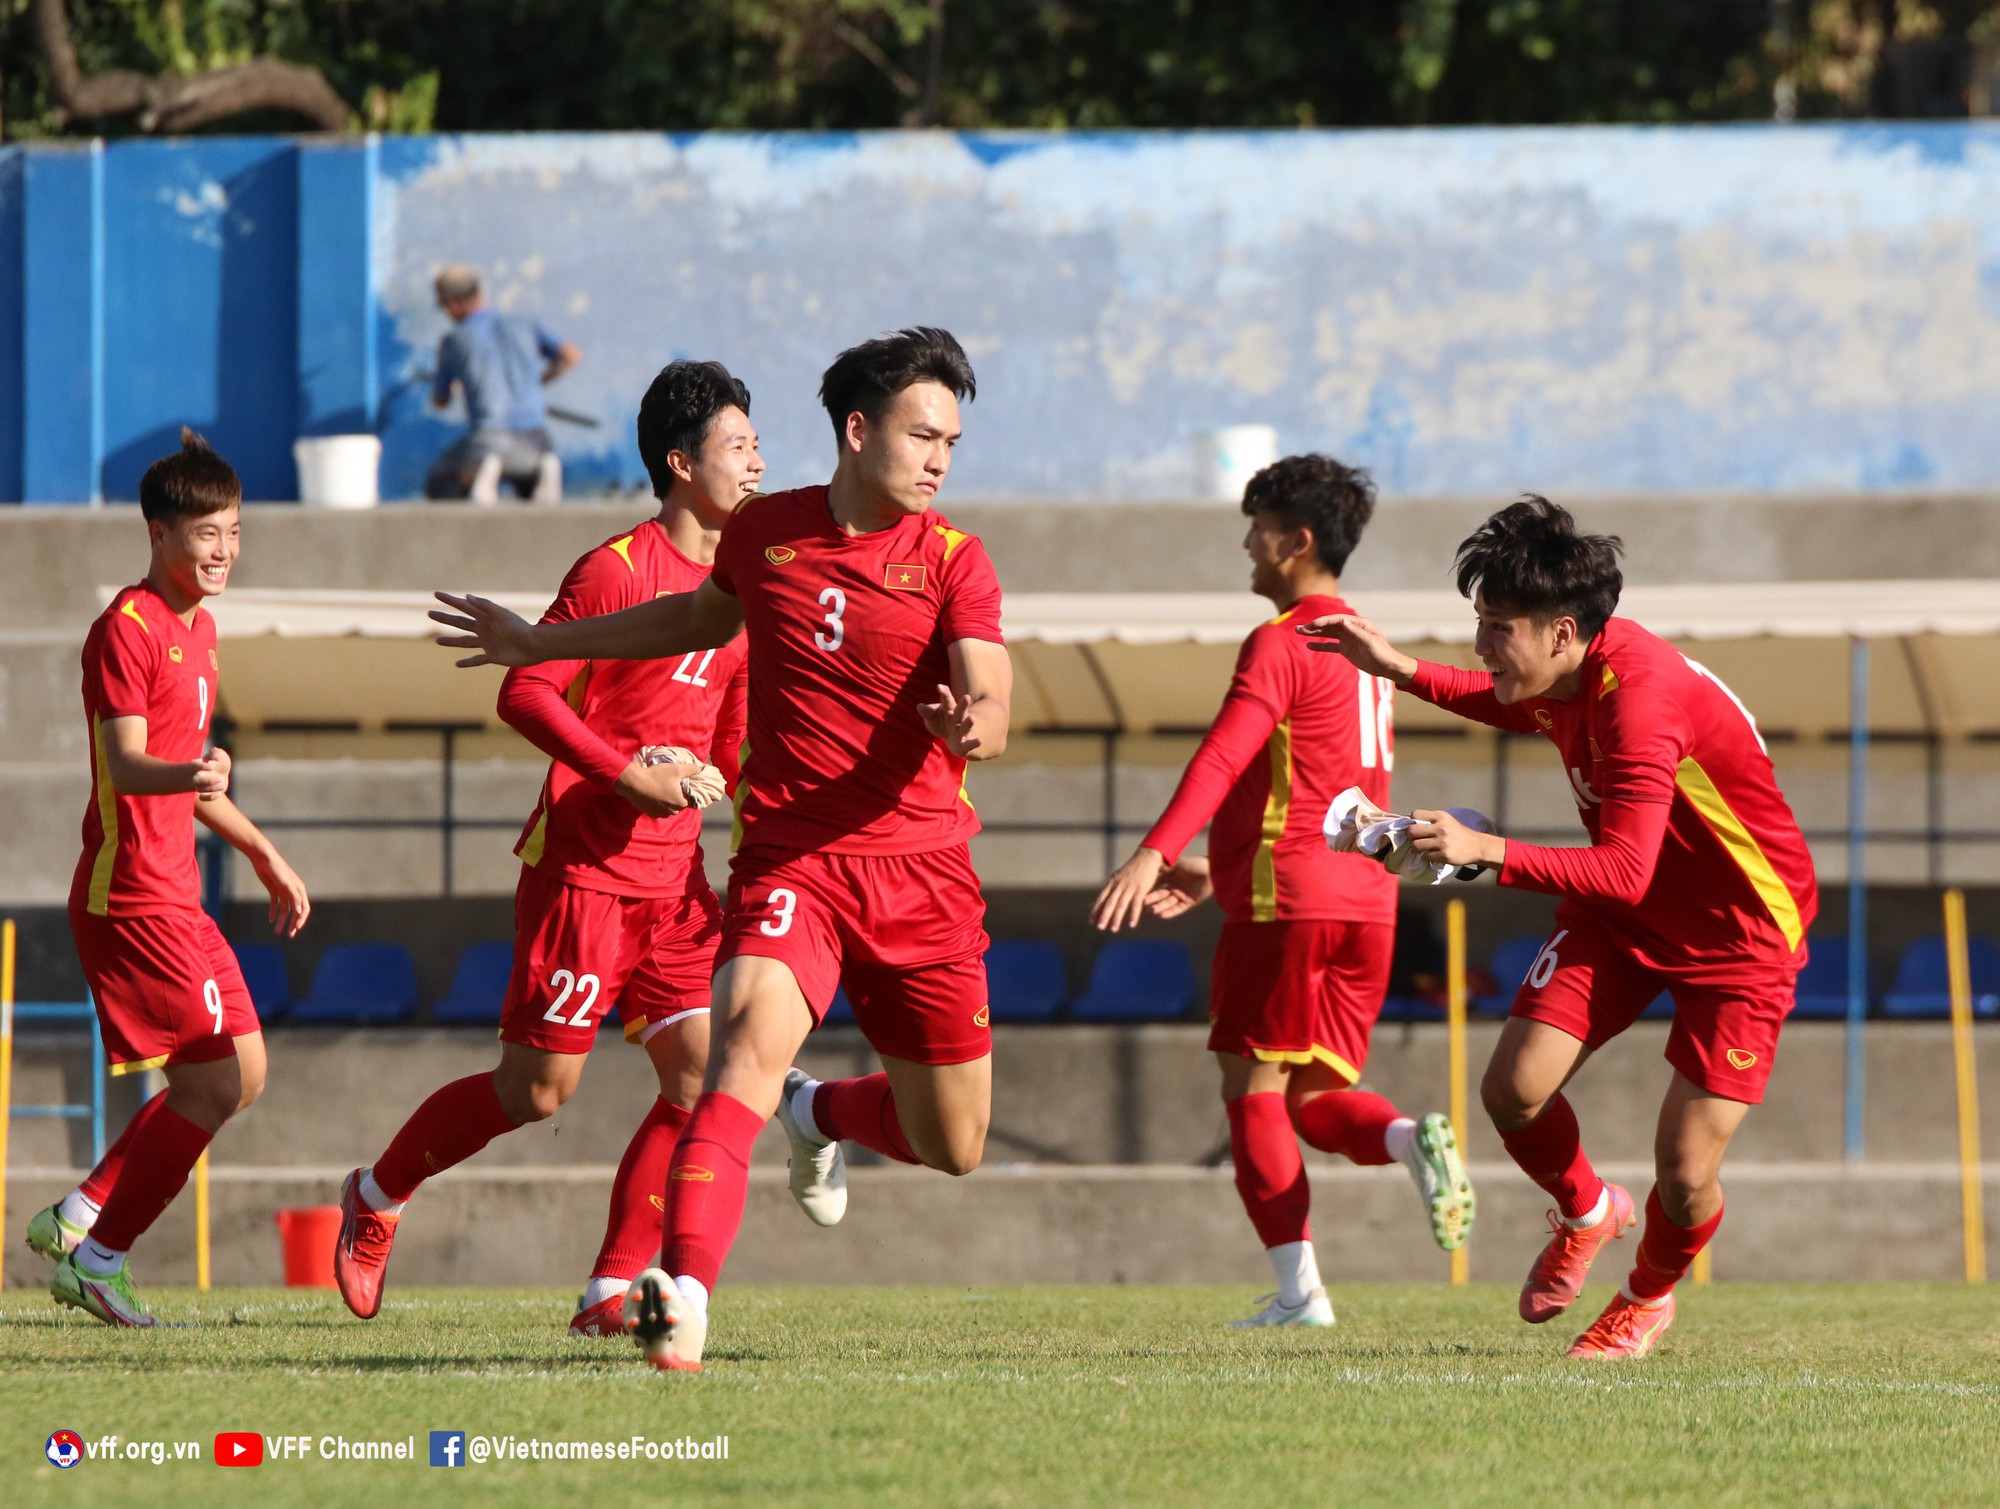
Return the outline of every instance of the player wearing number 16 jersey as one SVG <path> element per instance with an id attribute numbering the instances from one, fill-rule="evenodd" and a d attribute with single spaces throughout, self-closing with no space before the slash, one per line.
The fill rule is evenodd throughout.
<path id="1" fill-rule="evenodd" d="M 174 1198 L 217 1129 L 261 1094 L 267 1062 L 259 1024 L 234 955 L 202 907 L 192 828 L 197 820 L 246 856 L 271 897 L 271 918 L 281 935 L 296 935 L 311 909 L 304 887 L 271 844 L 225 795 L 231 763 L 225 750 L 205 751 L 219 694 L 216 625 L 201 603 L 223 592 L 240 547 L 240 485 L 232 467 L 185 429 L 181 451 L 150 466 L 138 489 L 153 553 L 146 579 L 117 593 L 88 633 L 83 652 L 83 697 L 90 735 L 92 790 L 83 825 L 84 846 L 69 898 L 70 921 L 114 1076 L 159 1068 L 168 1086 L 145 1103 L 81 1186 L 31 1220 L 28 1245 L 58 1263 L 50 1283 L 54 1299 L 115 1325 L 153 1325 L 132 1291 L 126 1253 Z"/>
<path id="2" fill-rule="evenodd" d="M 1585 848 L 1548 848 L 1472 832 L 1440 812 L 1412 831 L 1417 851 L 1498 870 L 1499 883 L 1562 896 L 1555 929 L 1520 989 L 1483 1083 L 1483 1099 L 1512 1158 L 1556 1200 L 1550 1240 L 1521 1291 L 1520 1311 L 1531 1324 L 1553 1319 L 1575 1301 L 1596 1252 L 1637 1223 L 1632 1197 L 1594 1172 L 1562 1087 L 1593 1052 L 1627 1028 L 1663 989 L 1675 1004 L 1665 1055 L 1675 1071 L 1656 1125 L 1656 1177 L 1634 1266 L 1622 1290 L 1570 1350 L 1571 1357 L 1638 1357 L 1649 1351 L 1674 1318 L 1673 1288 L 1722 1222 L 1721 1162 L 1732 1135 L 1764 1093 L 1818 900 L 1810 857 L 1751 716 L 1719 680 L 1634 622 L 1613 616 L 1622 586 L 1616 538 L 1579 534 L 1567 510 L 1530 496 L 1493 515 L 1457 552 L 1458 587 L 1474 599 L 1484 674 L 1417 661 L 1395 650 L 1368 622 L 1331 616 L 1307 627 L 1357 664 L 1446 709 L 1515 733 L 1540 733 L 1556 745 L 1591 841 Z"/>
<path id="3" fill-rule="evenodd" d="M 839 1139 L 855 1140 L 892 1158 L 964 1174 L 981 1159 L 990 1101 L 990 1041 L 983 964 L 983 904 L 966 845 L 978 824 L 961 786 L 966 761 L 999 755 L 1006 737 L 1012 673 L 1001 639 L 999 586 L 982 546 L 931 509 L 960 433 L 959 402 L 975 388 L 969 361 L 948 332 L 917 327 L 844 351 L 823 376 L 821 396 L 837 435 L 838 460 L 831 484 L 748 501 L 724 531 L 712 578 L 697 592 L 596 619 L 530 626 L 482 599 L 440 596 L 463 613 L 432 615 L 469 633 L 440 641 L 481 651 L 462 663 L 531 663 L 550 656 L 678 656 L 747 630 L 750 671 L 747 749 L 738 797 L 743 839 L 732 872 L 713 994 L 718 1030 L 707 1083 L 667 1173 L 664 1270 L 643 1275 L 628 1300 L 627 1321 L 658 1367 L 699 1368 L 709 1296 L 742 1220 L 752 1140 L 775 1109 L 792 1141 L 792 1191 L 812 1220 L 830 1226 L 845 1209 Z M 818 1085 L 789 1067 L 799 1044 L 824 1015 L 843 976 L 860 1026 L 882 1057 L 885 1073 Z"/>
<path id="4" fill-rule="evenodd" d="M 1293 626 L 1350 609 L 1340 600 L 1339 576 L 1373 511 L 1374 488 L 1367 474 L 1323 455 L 1288 456 L 1252 477 L 1243 497 L 1252 588 L 1281 611 L 1245 640 L 1224 704 L 1161 818 L 1098 896 L 1092 920 L 1108 932 L 1137 923 L 1144 909 L 1171 918 L 1213 893 L 1226 915 L 1213 967 L 1210 1047 L 1219 1062 L 1238 1192 L 1274 1269 L 1279 1289 L 1266 1309 L 1240 1326 L 1333 1324 L 1332 1310 L 1320 1280 L 1308 1223 L 1310 1190 L 1296 1140 L 1363 1164 L 1402 1163 L 1416 1182 L 1437 1242 L 1454 1249 L 1468 1236 L 1474 1204 L 1449 1121 L 1436 1113 L 1413 1121 L 1382 1096 L 1357 1088 L 1386 991 L 1394 940 L 1396 879 L 1375 862 L 1329 851 L 1320 828 L 1334 796 L 1351 786 L 1388 808 L 1393 757 L 1392 683 L 1313 654 Z M 1212 818 L 1207 859 L 1182 859 L 1186 846 Z"/>
<path id="5" fill-rule="evenodd" d="M 661 1090 L 635 1133 L 614 1178 L 607 1232 L 570 1329 L 580 1335 L 623 1334 L 619 1313 L 627 1289 L 661 1242 L 660 1191 L 669 1154 L 695 1100 L 707 1062 L 709 987 L 721 916 L 703 868 L 698 807 L 721 796 L 741 739 L 745 652 L 740 638 L 672 660 L 599 662 L 575 656 L 508 673 L 498 701 L 502 718 L 552 758 L 549 774 L 520 839 L 513 967 L 502 1008 L 500 1066 L 444 1086 L 419 1107 L 378 1159 L 346 1180 L 334 1272 L 351 1310 L 374 1316 L 403 1205 L 424 1179 L 469 1158 L 496 1136 L 550 1116 L 575 1092 L 601 1020 L 615 1008 L 627 1039 L 646 1049 Z M 638 446 L 662 503 L 657 516 L 589 551 L 571 568 L 544 622 L 568 621 L 696 590 L 707 578 L 721 526 L 763 473 L 745 387 L 717 363 L 681 361 L 661 371 L 639 407 Z M 662 747 L 693 758 L 650 763 L 648 752 Z"/>

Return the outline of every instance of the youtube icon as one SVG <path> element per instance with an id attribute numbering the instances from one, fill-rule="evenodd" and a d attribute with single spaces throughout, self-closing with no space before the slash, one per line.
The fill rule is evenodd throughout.
<path id="1" fill-rule="evenodd" d="M 264 1458 L 264 1443 L 260 1434 L 252 1432 L 226 1432 L 217 1434 L 214 1439 L 214 1459 L 217 1465 L 228 1467 L 245 1467 L 262 1465 Z"/>

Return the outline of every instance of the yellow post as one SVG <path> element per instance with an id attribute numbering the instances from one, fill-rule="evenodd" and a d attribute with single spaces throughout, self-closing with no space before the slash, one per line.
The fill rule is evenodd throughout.
<path id="1" fill-rule="evenodd" d="M 1466 1023 L 1468 1000 L 1464 901 L 1453 899 L 1447 906 L 1447 947 L 1449 1110 L 1461 1157 L 1469 1157 L 1467 1143 L 1466 1068 Z M 1451 1283 L 1462 1286 L 1469 1282 L 1469 1253 L 1463 1244 L 1451 1252 Z"/>
<path id="2" fill-rule="evenodd" d="M 1953 888 L 1946 890 L 1943 901 L 1950 985 L 1952 1034 L 1956 1076 L 1962 1191 L 1964 1258 L 1967 1282 L 1983 1282 L 1987 1278 L 1983 1208 L 1981 1152 L 1973 1033 L 1971 987 L 1963 890 Z"/>
<path id="3" fill-rule="evenodd" d="M 1694 1258 L 1691 1274 L 1692 1280 L 1697 1286 L 1706 1285 L 1712 1281 L 1712 1267 L 1709 1247 L 1704 1247 Z"/>
<path id="4" fill-rule="evenodd" d="M 194 1167 L 196 1232 L 195 1239 L 197 1289 L 204 1291 L 210 1289 L 210 1214 L 209 1191 L 209 1150 L 204 1148 Z"/>
<path id="5" fill-rule="evenodd" d="M 11 1116 L 11 1063 L 13 1036 L 16 941 L 16 923 L 12 918 L 0 923 L 0 1221 L 4 1221 L 6 1209 L 8 1133 Z M 4 1242 L 0 1242 L 0 1285 L 4 1285 Z"/>

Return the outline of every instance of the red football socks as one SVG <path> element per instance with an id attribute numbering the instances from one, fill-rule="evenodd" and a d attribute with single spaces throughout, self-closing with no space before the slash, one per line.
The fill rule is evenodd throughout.
<path id="1" fill-rule="evenodd" d="M 129 1148 L 147 1120 L 163 1104 L 166 1093 L 163 1089 L 143 1104 L 133 1116 L 123 1131 L 79 1186 L 79 1192 L 93 1204 L 101 1208 L 106 1202 L 122 1168 Z"/>
<path id="2" fill-rule="evenodd" d="M 1283 1094 L 1268 1092 L 1245 1095 L 1226 1103 L 1236 1187 L 1255 1231 L 1265 1248 L 1310 1240 L 1309 1219 L 1310 1192 L 1306 1173 Z"/>
<path id="3" fill-rule="evenodd" d="M 821 1134 L 831 1139 L 854 1142 L 902 1163 L 921 1164 L 902 1131 L 886 1073 L 878 1073 L 861 1078 L 822 1082 L 813 1093 L 812 1118 Z"/>
<path id="4" fill-rule="evenodd" d="M 590 1276 L 629 1279 L 645 1268 L 662 1242 L 665 1179 L 675 1144 L 689 1119 L 689 1110 L 658 1096 L 626 1148 L 613 1181 L 607 1229 Z"/>
<path id="5" fill-rule="evenodd" d="M 405 1123 L 372 1168 L 377 1187 L 392 1201 L 405 1201 L 428 1176 L 445 1171 L 475 1154 L 496 1137 L 517 1127 L 501 1108 L 490 1071 L 457 1080 L 435 1091 Z"/>
<path id="6" fill-rule="evenodd" d="M 213 1134 L 190 1121 L 168 1105 L 160 1104 L 148 1115 L 143 1137 L 133 1139 L 125 1154 L 121 1169 L 90 1235 L 100 1246 L 114 1252 L 128 1251 L 180 1191 Z"/>
<path id="7" fill-rule="evenodd" d="M 1381 1165 L 1392 1161 L 1385 1142 L 1386 1129 L 1401 1116 L 1395 1105 L 1380 1095 L 1356 1089 L 1322 1092 L 1298 1107 L 1292 1117 L 1300 1138 L 1317 1150 L 1343 1156 L 1360 1165 Z"/>
<path id="8" fill-rule="evenodd" d="M 1667 1216 L 1655 1186 L 1647 1199 L 1645 1227 L 1625 1290 L 1639 1301 L 1655 1301 L 1670 1292 L 1717 1232 L 1725 1213 L 1720 1210 L 1709 1220 L 1695 1227 L 1679 1226 Z"/>
<path id="9" fill-rule="evenodd" d="M 1500 1130 L 1499 1135 L 1509 1154 L 1527 1175 L 1554 1198 L 1563 1217 L 1576 1220 L 1592 1213 L 1605 1187 L 1583 1151 L 1580 1130 L 1575 1114 L 1565 1097 L 1558 1092 L 1535 1122 L 1516 1130 Z"/>
<path id="10" fill-rule="evenodd" d="M 703 1092 L 672 1151 L 665 1187 L 663 1266 L 672 1276 L 693 1278 L 713 1292 L 725 1259 L 739 1231 L 745 1206 L 752 1145 L 767 1119 L 726 1093 Z"/>

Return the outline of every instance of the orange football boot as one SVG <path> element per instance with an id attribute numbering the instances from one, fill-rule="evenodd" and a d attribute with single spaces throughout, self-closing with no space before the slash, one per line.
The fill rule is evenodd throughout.
<path id="1" fill-rule="evenodd" d="M 1631 1194 L 1616 1184 L 1606 1184 L 1607 1206 L 1605 1217 L 1589 1228 L 1571 1228 L 1556 1210 L 1547 1213 L 1552 1236 L 1534 1264 L 1519 1296 L 1519 1313 L 1529 1324 L 1541 1324 L 1563 1313 L 1580 1295 L 1590 1265 L 1606 1242 L 1619 1239 L 1637 1223 Z"/>
<path id="2" fill-rule="evenodd" d="M 1596 1320 L 1576 1341 L 1566 1355 L 1578 1359 L 1635 1359 L 1648 1355 L 1675 1317 L 1675 1304 L 1671 1290 L 1658 1305 L 1648 1305 L 1627 1298 L 1621 1290 Z"/>
<path id="3" fill-rule="evenodd" d="M 343 1185 L 340 1204 L 342 1219 L 335 1250 L 335 1277 L 343 1298 L 356 1317 L 373 1318 L 380 1309 L 384 1277 L 400 1216 L 374 1211 L 360 1195 L 359 1181 L 364 1170 L 356 1169 L 348 1175 Z"/>

